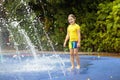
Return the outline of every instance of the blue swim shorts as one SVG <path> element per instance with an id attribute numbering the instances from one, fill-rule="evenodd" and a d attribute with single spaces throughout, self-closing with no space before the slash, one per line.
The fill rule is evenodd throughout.
<path id="1" fill-rule="evenodd" d="M 69 49 L 72 49 L 77 48 L 77 41 L 69 41 Z"/>

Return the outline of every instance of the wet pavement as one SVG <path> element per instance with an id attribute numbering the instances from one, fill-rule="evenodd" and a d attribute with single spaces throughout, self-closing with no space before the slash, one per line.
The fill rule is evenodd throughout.
<path id="1" fill-rule="evenodd" d="M 120 65 L 120 58 L 106 57 L 94 56 L 80 55 L 80 61 L 81 67 L 80 69 L 76 69 L 76 68 L 72 70 L 69 70 L 70 64 L 69 56 L 67 53 L 66 55 L 60 54 L 58 56 L 54 56 L 50 54 L 43 56 L 39 55 L 38 58 L 37 62 L 35 61 L 34 60 L 32 56 L 26 56 L 22 55 L 19 57 L 15 55 L 2 55 L 1 61 L 0 64 L 0 80 L 120 80 L 120 69 L 119 71 Z"/>

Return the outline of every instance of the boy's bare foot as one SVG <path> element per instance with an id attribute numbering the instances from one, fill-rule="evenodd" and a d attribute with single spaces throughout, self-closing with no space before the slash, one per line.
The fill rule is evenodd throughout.
<path id="1" fill-rule="evenodd" d="M 80 65 L 76 65 L 78 66 L 75 68 L 80 69 Z"/>
<path id="2" fill-rule="evenodd" d="M 74 68 L 74 66 L 70 66 L 72 67 L 68 68 L 69 71 L 72 71 Z"/>
<path id="3" fill-rule="evenodd" d="M 71 66 L 71 69 L 74 69 L 74 66 Z"/>
<path id="4" fill-rule="evenodd" d="M 72 66 L 68 69 L 71 70 L 75 69 L 74 68 L 74 66 Z"/>

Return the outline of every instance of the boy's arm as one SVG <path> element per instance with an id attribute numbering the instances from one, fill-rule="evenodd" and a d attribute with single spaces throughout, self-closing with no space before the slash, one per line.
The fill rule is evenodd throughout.
<path id="1" fill-rule="evenodd" d="M 78 42 L 77 46 L 80 47 L 81 38 L 80 29 L 77 30 L 78 36 Z"/>
<path id="2" fill-rule="evenodd" d="M 69 34 L 68 31 L 65 39 L 64 44 L 63 46 L 66 47 L 66 44 L 69 39 Z"/>

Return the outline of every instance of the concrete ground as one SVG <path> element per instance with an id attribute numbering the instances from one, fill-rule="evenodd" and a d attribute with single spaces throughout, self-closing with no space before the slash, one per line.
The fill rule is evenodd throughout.
<path id="1" fill-rule="evenodd" d="M 34 61 L 32 57 L 27 56 L 22 56 L 18 57 L 13 55 L 2 55 L 2 59 L 0 63 L 0 80 L 120 80 L 120 69 L 119 71 L 120 65 L 120 58 L 114 57 L 99 56 L 89 55 L 85 55 L 81 54 L 80 57 L 80 61 L 81 67 L 80 69 L 76 69 L 70 70 L 69 67 L 71 66 L 68 54 L 61 53 L 57 56 L 54 56 L 54 54 L 45 54 L 44 56 L 38 55 L 38 61 L 34 63 Z M 61 59 L 64 63 L 64 67 L 63 65 L 61 61 Z"/>

